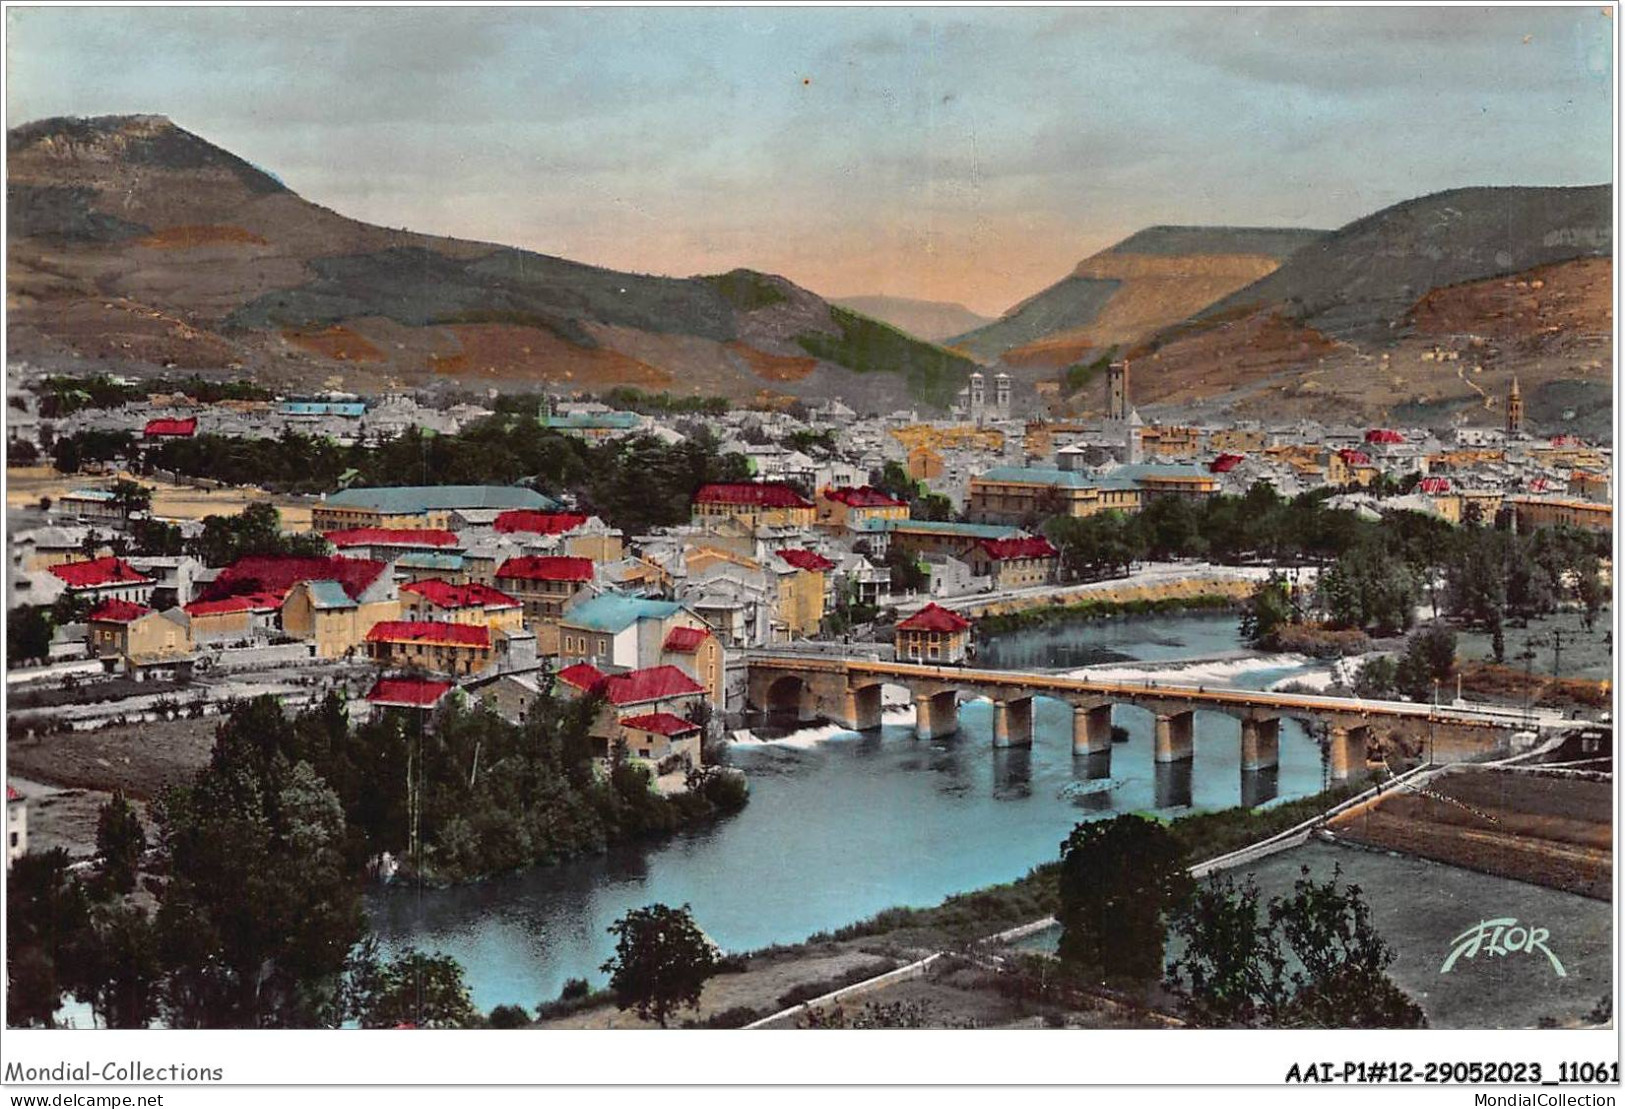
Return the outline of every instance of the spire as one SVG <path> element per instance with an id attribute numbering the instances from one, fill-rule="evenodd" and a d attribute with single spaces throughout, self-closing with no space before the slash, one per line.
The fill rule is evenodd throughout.
<path id="1" fill-rule="evenodd" d="M 1518 378 L 1515 374 L 1511 384 L 1510 395 L 1512 397 L 1517 397 L 1521 396 L 1520 388 Z"/>

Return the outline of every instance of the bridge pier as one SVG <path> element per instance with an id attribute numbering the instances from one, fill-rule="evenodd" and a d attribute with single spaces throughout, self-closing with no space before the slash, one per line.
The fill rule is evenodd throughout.
<path id="1" fill-rule="evenodd" d="M 859 732 L 877 729 L 882 726 L 883 701 L 881 684 L 874 684 L 853 689 L 849 687 L 844 693 L 842 718 L 839 722 L 848 729 Z"/>
<path id="2" fill-rule="evenodd" d="M 1091 755 L 1101 753 L 1110 754 L 1111 744 L 1112 705 L 1106 704 L 1093 707 L 1073 706 L 1072 750 L 1074 755 Z"/>
<path id="3" fill-rule="evenodd" d="M 914 699 L 916 712 L 915 734 L 917 739 L 928 740 L 954 734 L 959 728 L 957 694 L 953 689 L 933 694 L 916 694 Z"/>
<path id="4" fill-rule="evenodd" d="M 1333 725 L 1328 727 L 1328 777 L 1335 781 L 1345 781 L 1363 778 L 1366 773 L 1366 752 L 1369 729 L 1363 726 L 1352 727 Z"/>
<path id="5" fill-rule="evenodd" d="M 1193 759 L 1194 753 L 1194 713 L 1190 711 L 1166 715 L 1158 713 L 1155 717 L 1154 740 L 1154 761 L 1158 763 L 1180 762 Z"/>
<path id="6" fill-rule="evenodd" d="M 994 700 L 993 743 L 994 747 L 1031 747 L 1033 740 L 1033 699 L 1029 697 L 1007 700 Z"/>
<path id="7" fill-rule="evenodd" d="M 1244 772 L 1278 767 L 1279 763 L 1279 738 L 1280 720 L 1276 718 L 1264 718 L 1246 717 L 1241 720 L 1241 767 Z"/>

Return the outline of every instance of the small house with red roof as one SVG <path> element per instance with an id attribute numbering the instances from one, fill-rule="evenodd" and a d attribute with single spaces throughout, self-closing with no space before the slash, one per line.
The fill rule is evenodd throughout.
<path id="1" fill-rule="evenodd" d="M 707 483 L 696 492 L 691 503 L 691 515 L 695 523 L 708 526 L 728 519 L 737 520 L 749 527 L 768 526 L 811 527 L 815 519 L 815 505 L 789 484 L 770 482 Z"/>
<path id="2" fill-rule="evenodd" d="M 490 586 L 477 582 L 458 584 L 439 579 L 428 579 L 403 584 L 399 589 L 402 605 L 402 618 L 410 620 L 443 620 L 456 623 L 483 624 L 493 629 L 518 630 L 523 626 L 523 607 L 518 599 Z"/>
<path id="3" fill-rule="evenodd" d="M 6 787 L 6 807 L 7 867 L 27 852 L 28 846 L 27 819 L 27 801 L 24 795 L 8 783 Z"/>
<path id="4" fill-rule="evenodd" d="M 551 556 L 527 556 L 507 559 L 495 570 L 495 588 L 521 601 L 524 622 L 537 636 L 538 651 L 545 655 L 557 654 L 559 650 L 558 632 L 559 620 L 572 600 L 590 589 L 594 579 L 594 563 L 587 557 Z"/>
<path id="5" fill-rule="evenodd" d="M 241 594 L 210 601 L 195 601 L 181 607 L 190 625 L 193 642 L 198 645 L 234 642 L 252 638 L 257 634 L 268 634 L 276 628 L 283 602 L 282 595 L 261 592 Z"/>
<path id="6" fill-rule="evenodd" d="M 183 418 L 159 417 L 148 421 L 143 430 L 143 438 L 150 441 L 155 440 L 160 441 L 191 438 L 196 435 L 198 420 L 194 417 Z"/>
<path id="7" fill-rule="evenodd" d="M 364 557 L 392 563 L 406 554 L 454 554 L 462 551 L 463 545 L 455 533 L 445 529 L 421 528 L 360 527 L 325 532 L 324 536 L 340 553 L 354 557 Z"/>
<path id="8" fill-rule="evenodd" d="M 856 487 L 833 487 L 821 489 L 815 498 L 816 526 L 827 531 L 868 530 L 874 527 L 871 521 L 886 520 L 904 520 L 910 518 L 910 509 L 907 503 L 873 487 L 865 485 Z"/>
<path id="9" fill-rule="evenodd" d="M 49 567 L 49 572 L 62 581 L 69 594 L 96 602 L 113 599 L 144 605 L 150 602 L 156 583 L 155 579 L 137 570 L 121 558 L 111 556 L 102 558 L 63 563 Z"/>
<path id="10" fill-rule="evenodd" d="M 366 633 L 365 644 L 368 658 L 381 665 L 400 669 L 415 669 L 456 676 L 466 676 L 484 672 L 496 663 L 495 633 L 487 626 L 452 623 L 443 621 L 414 621 L 390 620 L 377 623 Z"/>
<path id="11" fill-rule="evenodd" d="M 926 605 L 916 613 L 897 624 L 895 631 L 896 656 L 899 661 L 932 663 L 961 663 L 968 657 L 972 622 L 964 617 L 933 602 Z"/>
<path id="12" fill-rule="evenodd" d="M 427 715 L 440 706 L 455 687 L 451 681 L 410 676 L 383 676 L 377 680 L 364 698 L 374 711 L 395 709 Z"/>
<path id="13" fill-rule="evenodd" d="M 589 733 L 598 743 L 597 754 L 606 758 L 616 740 L 625 740 L 630 755 L 654 763 L 657 769 L 675 756 L 694 766 L 700 765 L 703 728 L 697 721 L 707 712 L 707 689 L 677 666 L 663 665 L 620 672 L 606 672 L 588 663 L 577 663 L 558 672 L 558 688 L 568 696 L 603 695 L 604 705 Z"/>
<path id="14" fill-rule="evenodd" d="M 170 663 L 191 657 L 193 648 L 189 624 L 183 612 L 177 608 L 161 613 L 142 604 L 111 598 L 99 603 L 87 616 L 87 639 L 90 652 L 110 666 L 117 662 L 138 675 L 143 668 Z"/>
<path id="15" fill-rule="evenodd" d="M 969 562 L 972 573 L 978 577 L 990 578 L 995 589 L 1004 589 L 1046 584 L 1054 580 L 1058 564 L 1059 551 L 1043 536 L 1025 536 L 1005 539 L 982 539 L 970 551 Z"/>
<path id="16" fill-rule="evenodd" d="M 623 558 L 626 554 L 622 531 L 608 527 L 599 517 L 572 512 L 525 510 L 512 510 L 498 515 L 492 525 L 495 533 L 512 539 L 539 553 L 549 550 L 559 554 L 590 559 L 596 563 L 613 562 Z"/>

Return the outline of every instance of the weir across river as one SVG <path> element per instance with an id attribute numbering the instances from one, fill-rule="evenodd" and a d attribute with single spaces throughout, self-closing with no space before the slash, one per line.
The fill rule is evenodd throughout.
<path id="1" fill-rule="evenodd" d="M 1340 781 L 1364 775 L 1368 752 L 1392 749 L 1424 753 L 1434 762 L 1467 758 L 1506 747 L 1521 722 L 1502 713 L 1410 703 L 1143 682 L 1101 681 L 1058 675 L 880 661 L 761 654 L 748 661 L 747 702 L 754 709 L 807 722 L 826 719 L 858 732 L 881 727 L 885 685 L 907 689 L 916 711 L 916 735 L 924 740 L 957 732 L 959 701 L 983 697 L 993 702 L 993 744 L 1004 748 L 1032 745 L 1035 697 L 1050 697 L 1072 706 L 1072 750 L 1080 756 L 1110 752 L 1114 707 L 1131 704 L 1153 715 L 1156 763 L 1175 763 L 1192 759 L 1197 740 L 1196 713 L 1217 712 L 1240 721 L 1242 771 L 1264 770 L 1278 765 L 1279 726 L 1283 718 L 1301 719 L 1325 739 L 1328 777 Z"/>

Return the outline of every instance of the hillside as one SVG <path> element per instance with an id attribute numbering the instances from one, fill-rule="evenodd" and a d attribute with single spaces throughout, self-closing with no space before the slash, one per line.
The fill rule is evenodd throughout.
<path id="1" fill-rule="evenodd" d="M 1131 346 L 1265 276 L 1301 247 L 1317 240 L 1324 232 L 1300 229 L 1159 226 L 1148 228 L 1084 260 L 1064 279 L 1017 305 L 992 325 L 946 340 L 950 346 L 984 360 L 999 360 L 1010 366 L 1059 369 L 1092 357 L 1109 348 Z"/>
<path id="2" fill-rule="evenodd" d="M 1264 419 L 1310 416 L 1331 419 L 1497 424 L 1504 419 L 1504 397 L 1513 375 L 1520 378 L 1532 427 L 1608 438 L 1612 400 L 1612 196 L 1608 186 L 1570 188 L 1482 188 L 1455 190 L 1409 201 L 1362 218 L 1296 253 L 1277 270 L 1127 352 L 1135 364 L 1134 390 L 1137 403 Z"/>
<path id="3" fill-rule="evenodd" d="M 991 324 L 994 320 L 977 314 L 961 304 L 881 295 L 831 298 L 830 303 L 860 313 L 927 341 L 936 342 Z"/>
<path id="4" fill-rule="evenodd" d="M 7 133 L 11 358 L 51 366 L 88 369 L 110 363 L 248 372 L 274 385 L 341 387 L 364 392 L 441 381 L 515 388 L 598 389 L 620 384 L 749 400 L 839 393 L 864 406 L 949 403 L 973 363 L 828 303 L 783 278 L 746 271 L 688 279 L 623 273 L 513 248 L 387 229 L 347 218 L 301 198 L 271 174 L 155 115 L 42 120 Z"/>

